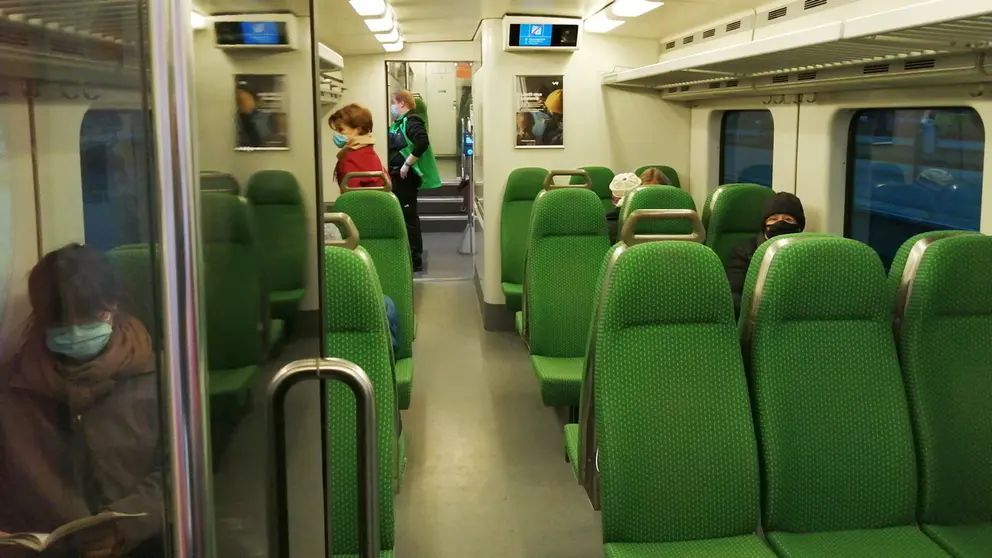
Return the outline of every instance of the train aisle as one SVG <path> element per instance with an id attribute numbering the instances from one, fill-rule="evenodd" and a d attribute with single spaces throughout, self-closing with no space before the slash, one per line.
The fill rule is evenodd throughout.
<path id="1" fill-rule="evenodd" d="M 403 488 L 397 499 L 397 557 L 462 558 L 466 556 L 497 557 L 544 557 L 595 558 L 603 556 L 598 514 L 594 512 L 564 459 L 561 427 L 552 410 L 542 406 L 537 383 L 531 371 L 528 354 L 520 339 L 511 333 L 486 333 L 482 328 L 476 293 L 471 282 L 417 284 L 416 300 L 419 329 L 415 346 L 416 374 L 413 404 L 403 417 L 407 443 L 408 462 Z"/>

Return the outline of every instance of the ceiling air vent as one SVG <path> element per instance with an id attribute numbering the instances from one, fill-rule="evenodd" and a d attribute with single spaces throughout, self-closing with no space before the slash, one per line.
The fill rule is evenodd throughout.
<path id="1" fill-rule="evenodd" d="M 890 68 L 889 63 L 883 63 L 881 64 L 871 64 L 863 66 L 863 74 L 866 75 L 881 74 L 888 73 Z"/>
<path id="2" fill-rule="evenodd" d="M 726 82 L 725 86 L 729 88 L 732 87 L 736 87 L 740 84 L 738 80 L 731 80 Z"/>
<path id="3" fill-rule="evenodd" d="M 708 88 L 712 90 L 713 89 L 718 89 L 722 86 L 721 82 L 715 82 L 708 84 Z"/>
<path id="4" fill-rule="evenodd" d="M 692 43 L 694 40 L 694 36 L 687 36 L 682 39 L 683 46 Z"/>
<path id="5" fill-rule="evenodd" d="M 813 71 L 808 71 L 806 72 L 800 72 L 797 77 L 798 81 L 804 81 L 815 80 L 817 77 L 817 72 Z"/>
<path id="6" fill-rule="evenodd" d="M 781 75 L 776 75 L 772 77 L 772 83 L 774 84 L 789 83 L 789 74 L 779 74 Z"/>
<path id="7" fill-rule="evenodd" d="M 772 20 L 781 18 L 787 15 L 788 11 L 788 5 L 780 8 L 770 11 L 767 16 L 767 20 L 771 21 Z"/>
<path id="8" fill-rule="evenodd" d="M 710 38 L 714 36 L 715 36 L 716 30 L 714 29 L 710 29 L 705 31 L 704 30 L 703 35 L 702 34 L 703 39 Z"/>
<path id="9" fill-rule="evenodd" d="M 676 47 L 676 41 L 671 41 L 667 43 L 666 42 L 665 48 L 666 50 L 670 50 Z"/>
<path id="10" fill-rule="evenodd" d="M 690 91 L 690 86 L 686 85 L 687 86 L 681 86 L 679 89 L 680 92 L 686 92 Z"/>
<path id="11" fill-rule="evenodd" d="M 909 71 L 918 70 L 931 69 L 935 68 L 936 64 L 935 59 L 922 59 L 918 60 L 908 61 L 904 63 L 904 70 Z"/>
<path id="12" fill-rule="evenodd" d="M 671 87 L 666 91 L 669 93 L 674 93 L 678 92 L 678 87 Z"/>
<path id="13" fill-rule="evenodd" d="M 742 22 L 740 20 L 726 24 L 726 32 L 731 32 L 740 29 L 741 27 Z"/>
<path id="14" fill-rule="evenodd" d="M 805 0 L 804 6 L 804 10 L 808 10 L 827 5 L 828 0 Z"/>

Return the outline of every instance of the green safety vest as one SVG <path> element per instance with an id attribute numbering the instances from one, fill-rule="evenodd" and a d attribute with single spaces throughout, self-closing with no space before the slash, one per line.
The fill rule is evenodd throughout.
<path id="1" fill-rule="evenodd" d="M 429 189 L 440 188 L 442 184 L 432 146 L 429 146 L 425 153 L 421 156 L 413 166 L 414 172 L 421 177 L 422 181 L 421 189 Z M 406 126 L 409 112 L 398 119 L 391 125 L 389 130 L 390 134 L 394 134 L 398 131 L 402 132 L 407 144 L 400 152 L 404 158 L 408 158 L 412 154 L 413 145 L 406 133 Z"/>

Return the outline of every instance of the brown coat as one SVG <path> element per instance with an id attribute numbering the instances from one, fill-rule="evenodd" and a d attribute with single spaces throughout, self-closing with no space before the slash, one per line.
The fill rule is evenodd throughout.
<path id="1" fill-rule="evenodd" d="M 72 520 L 105 510 L 149 514 L 143 518 L 121 520 L 115 525 L 123 541 L 122 556 L 144 542 L 161 536 L 163 524 L 162 456 L 158 390 L 159 384 L 147 331 L 134 318 L 122 317 L 115 325 L 113 336 L 104 353 L 85 364 L 69 364 L 51 355 L 38 340 L 28 342 L 17 357 L 0 372 L 0 493 L 4 502 L 0 509 L 0 529 L 48 531 Z M 0 549 L 0 557 L 9 556 Z"/>

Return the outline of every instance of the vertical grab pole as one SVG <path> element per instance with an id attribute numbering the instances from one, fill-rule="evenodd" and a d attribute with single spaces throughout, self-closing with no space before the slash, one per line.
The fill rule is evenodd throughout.
<path id="1" fill-rule="evenodd" d="M 282 368 L 270 382 L 267 393 L 266 411 L 269 434 L 270 450 L 268 454 L 269 554 L 270 558 L 289 558 L 289 533 L 286 458 L 285 405 L 286 395 L 293 386 L 305 381 L 324 380 L 343 382 L 355 395 L 357 419 L 359 540 L 359 558 L 378 558 L 380 553 L 379 510 L 378 447 L 376 425 L 375 394 L 371 380 L 360 367 L 344 359 L 305 359 L 293 362 Z"/>
<path id="2" fill-rule="evenodd" d="M 142 83 L 149 92 L 156 165 L 159 209 L 160 271 L 163 317 L 163 383 L 167 409 L 169 455 L 172 552 L 176 558 L 209 558 L 215 556 L 209 444 L 209 402 L 206 389 L 206 368 L 203 358 L 199 305 L 199 241 L 198 186 L 194 176 L 194 100 L 192 88 L 192 33 L 189 14 L 192 8 L 190 0 L 150 0 L 143 4 L 148 32 L 147 51 L 149 66 Z"/>

